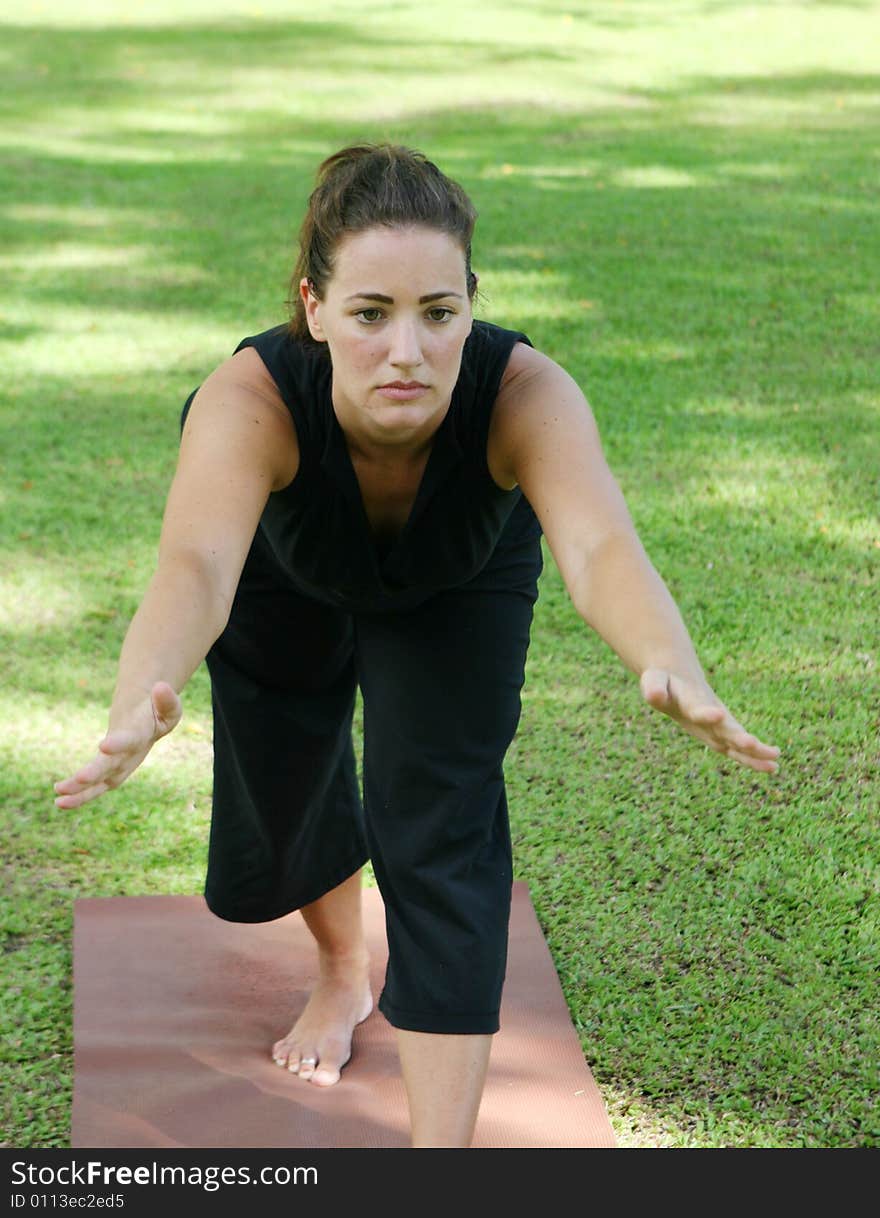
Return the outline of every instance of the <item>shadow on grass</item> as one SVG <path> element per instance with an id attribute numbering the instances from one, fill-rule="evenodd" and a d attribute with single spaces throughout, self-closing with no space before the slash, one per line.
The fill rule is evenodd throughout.
<path id="1" fill-rule="evenodd" d="M 700 120 L 701 102 L 730 93 L 779 100 L 877 93 L 873 77 L 820 72 L 786 77 L 706 78 L 665 93 L 643 93 L 647 110 L 558 114 L 509 108 L 413 115 L 402 126 L 464 180 L 482 211 L 475 254 L 494 319 L 520 326 L 587 386 L 611 455 L 636 468 L 660 430 L 674 438 L 684 461 L 710 463 L 712 439 L 814 456 L 849 510 L 857 510 L 870 488 L 846 454 L 820 438 L 832 422 L 838 439 L 858 434 L 863 470 L 878 456 L 878 436 L 870 424 L 878 347 L 872 268 L 877 252 L 871 159 L 857 115 L 831 114 L 829 129 L 794 122 L 724 126 Z M 67 307 L 86 309 L 100 326 L 126 322 L 132 334 L 161 317 L 228 324 L 229 352 L 242 335 L 282 320 L 294 235 L 318 158 L 352 134 L 339 122 L 300 121 L 284 165 L 277 162 L 283 124 L 266 130 L 262 113 L 228 117 L 236 155 L 224 156 L 207 136 L 193 161 L 191 132 L 124 131 L 129 145 L 144 140 L 171 158 L 164 164 L 91 161 L 87 145 L 77 155 L 10 153 L 5 214 L 9 250 L 20 244 L 20 299 L 45 318 L 49 336 Z M 165 89 L 165 103 L 194 98 L 199 76 L 212 65 L 284 62 L 292 46 L 319 59 L 329 39 L 344 34 L 339 55 L 363 55 L 376 69 L 388 44 L 332 22 L 136 31 L 8 31 L 25 74 L 41 61 L 70 63 L 75 42 L 77 72 L 98 82 L 82 101 L 120 105 L 148 99 L 150 81 L 114 79 L 118 57 L 135 49 L 164 63 L 198 49 L 190 75 Z M 77 394 L 74 439 L 109 444 L 108 418 L 124 419 L 127 431 L 142 428 L 174 458 L 176 400 L 150 406 L 168 413 L 165 433 L 138 416 L 150 394 L 149 383 L 119 387 L 71 367 L 60 385 L 45 368 L 48 399 Z M 42 458 L 50 438 L 42 412 L 32 420 L 44 435 L 30 436 L 30 422 L 13 410 L 0 438 L 13 463 L 21 451 Z M 32 323 L 7 322 L 0 336 L 11 364 L 36 331 Z M 91 266 L 89 255 L 134 246 L 124 265 Z M 63 247 L 85 245 L 81 266 L 64 266 Z M 710 393 L 719 397 L 717 413 L 699 413 L 691 407 Z M 180 402 L 201 377 L 175 380 Z M 40 254 L 60 247 L 59 263 L 41 266 Z M 437 42 L 438 63 L 449 66 L 450 47 Z M 46 104 L 35 86 L 34 114 Z M 110 223 L 90 222 L 104 208 Z"/>
<path id="2" fill-rule="evenodd" d="M 677 27 L 684 21 L 740 12 L 744 9 L 743 0 L 669 0 L 659 10 L 653 0 L 629 0 L 625 5 L 618 0 L 581 0 L 577 5 L 561 3 L 554 5 L 528 0 L 509 0 L 509 7 L 514 10 L 569 19 L 583 21 L 598 27 L 624 31 L 642 27 L 647 17 L 653 26 L 667 24 Z M 821 0 L 821 7 L 861 12 L 872 10 L 872 0 Z"/>

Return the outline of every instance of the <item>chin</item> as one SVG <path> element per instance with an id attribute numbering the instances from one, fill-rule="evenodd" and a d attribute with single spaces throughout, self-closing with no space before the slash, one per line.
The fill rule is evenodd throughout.
<path id="1" fill-rule="evenodd" d="M 436 419 L 438 427 L 447 410 L 439 410 L 435 404 L 429 404 L 422 401 L 407 403 L 383 402 L 372 408 L 369 413 L 375 425 L 385 431 L 399 431 L 403 433 L 417 432 Z"/>
<path id="2" fill-rule="evenodd" d="M 423 414 L 416 417 L 410 412 L 403 418 L 400 413 L 394 414 L 390 411 L 371 414 L 371 418 L 374 431 L 384 438 L 404 441 L 417 435 L 429 422 L 429 417 Z"/>

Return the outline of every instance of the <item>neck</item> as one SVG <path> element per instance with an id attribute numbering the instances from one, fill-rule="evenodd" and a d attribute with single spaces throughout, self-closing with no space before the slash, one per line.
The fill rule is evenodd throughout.
<path id="1" fill-rule="evenodd" d="M 350 454 L 354 458 L 371 464 L 399 468 L 419 464 L 431 450 L 437 432 L 445 419 L 448 408 L 439 418 L 433 417 L 411 433 L 394 436 L 388 436 L 361 425 L 361 420 L 357 419 L 352 422 L 333 405 Z"/>
<path id="2" fill-rule="evenodd" d="M 370 464 L 397 468 L 415 465 L 422 461 L 433 445 L 436 428 L 425 438 L 417 440 L 410 439 L 396 443 L 376 443 L 367 438 L 352 433 L 343 428 L 343 432 L 351 458 Z"/>

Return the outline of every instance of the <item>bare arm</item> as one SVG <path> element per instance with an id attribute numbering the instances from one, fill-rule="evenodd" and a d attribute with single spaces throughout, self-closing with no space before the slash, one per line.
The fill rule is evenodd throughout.
<path id="1" fill-rule="evenodd" d="M 179 693 L 224 628 L 247 552 L 269 493 L 293 479 L 298 461 L 294 427 L 256 353 L 247 349 L 225 363 L 208 377 L 193 401 L 182 436 L 178 465 L 165 507 L 157 567 L 124 640 L 107 732 L 94 759 L 71 777 L 55 785 L 58 806 L 73 808 L 119 784 L 138 766 L 157 739 L 175 727 L 181 716 Z"/>
<path id="2" fill-rule="evenodd" d="M 562 368 L 540 353 L 521 345 L 515 348 L 494 410 L 489 442 L 489 467 L 500 486 L 519 484 L 537 514 L 571 599 L 582 618 L 614 649 L 626 666 L 638 675 L 644 698 L 714 749 L 758 770 L 775 770 L 778 750 L 762 743 L 740 726 L 709 686 L 677 606 L 641 545 L 621 492 L 604 459 L 595 421 L 580 388 Z"/>

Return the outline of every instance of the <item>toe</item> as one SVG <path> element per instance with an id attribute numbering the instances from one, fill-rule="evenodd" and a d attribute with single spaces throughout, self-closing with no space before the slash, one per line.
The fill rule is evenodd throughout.
<path id="1" fill-rule="evenodd" d="M 345 1052 L 342 1046 L 332 1046 L 325 1049 L 310 1079 L 312 1083 L 321 1086 L 331 1086 L 339 1081 L 342 1067 L 346 1064 L 350 1057 L 350 1053 Z"/>
<path id="2" fill-rule="evenodd" d="M 310 1080 L 313 1084 L 320 1086 L 331 1086 L 338 1082 L 340 1077 L 340 1070 L 322 1062 L 320 1066 L 316 1068 Z"/>
<path id="3" fill-rule="evenodd" d="M 298 1073 L 301 1078 L 306 1079 L 310 1079 L 314 1075 L 317 1064 L 316 1056 L 312 1055 L 304 1054 L 300 1060 Z"/>

